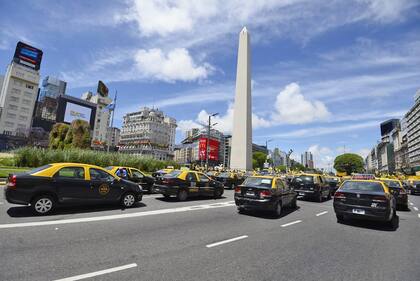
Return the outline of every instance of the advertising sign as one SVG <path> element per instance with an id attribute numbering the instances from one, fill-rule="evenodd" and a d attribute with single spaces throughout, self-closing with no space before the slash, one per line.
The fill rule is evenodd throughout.
<path id="1" fill-rule="evenodd" d="M 33 47 L 22 42 L 18 42 L 15 51 L 14 58 L 13 60 L 18 63 L 26 66 L 31 68 L 35 70 L 39 70 L 42 58 L 43 53 L 42 50 Z"/>
<path id="2" fill-rule="evenodd" d="M 109 91 L 106 85 L 101 81 L 98 82 L 97 92 L 100 96 L 104 97 L 108 97 L 108 93 Z"/>
<path id="3" fill-rule="evenodd" d="M 74 120 L 79 119 L 87 121 L 89 123 L 90 121 L 92 109 L 91 108 L 75 104 L 76 103 L 67 102 L 65 112 L 64 118 L 64 122 L 70 123 Z"/>
<path id="4" fill-rule="evenodd" d="M 209 146 L 209 160 L 216 161 L 220 160 L 219 159 L 219 148 L 220 144 L 219 141 L 212 139 L 210 139 Z M 207 138 L 200 138 L 199 141 L 199 160 L 206 160 L 206 154 Z"/>

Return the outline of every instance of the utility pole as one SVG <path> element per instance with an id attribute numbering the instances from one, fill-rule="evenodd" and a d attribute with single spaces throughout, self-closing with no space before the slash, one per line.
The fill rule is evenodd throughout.
<path id="1" fill-rule="evenodd" d="M 290 156 L 293 152 L 293 151 L 291 148 L 287 154 L 286 152 L 286 173 L 290 172 L 289 171 L 288 166 L 289 168 L 289 162 Z"/>
<path id="2" fill-rule="evenodd" d="M 212 125 L 211 122 L 211 117 L 217 116 L 220 113 L 215 113 L 208 116 L 208 124 L 207 133 L 206 150 L 206 171 L 208 171 L 209 161 L 209 151 L 210 133 Z M 213 126 L 215 125 L 214 123 Z"/>

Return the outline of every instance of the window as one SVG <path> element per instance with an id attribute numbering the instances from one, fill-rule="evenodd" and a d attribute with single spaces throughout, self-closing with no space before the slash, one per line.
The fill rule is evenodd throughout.
<path id="1" fill-rule="evenodd" d="M 32 98 L 32 96 L 33 94 L 29 92 L 26 92 L 25 90 L 24 95 L 26 98 Z"/>
<path id="2" fill-rule="evenodd" d="M 14 123 L 12 122 L 6 121 L 5 124 L 6 127 L 13 127 L 14 125 Z"/>
<path id="3" fill-rule="evenodd" d="M 25 121 L 29 118 L 28 117 L 20 115 L 19 117 L 19 121 Z"/>
<path id="4" fill-rule="evenodd" d="M 32 85 L 26 84 L 26 88 L 30 89 L 34 89 L 34 86 Z"/>
<path id="5" fill-rule="evenodd" d="M 7 118 L 14 119 L 16 118 L 16 114 L 8 112 L 7 114 Z"/>
<path id="6" fill-rule="evenodd" d="M 114 177 L 113 177 L 109 174 L 107 172 L 97 169 L 91 168 L 89 171 L 91 180 L 109 181 L 115 180 L 114 179 Z"/>
<path id="7" fill-rule="evenodd" d="M 29 108 L 23 107 L 21 107 L 22 114 L 23 113 L 29 113 Z"/>
<path id="8" fill-rule="evenodd" d="M 15 102 L 19 102 L 19 97 L 14 96 L 10 96 L 10 101 Z"/>
<path id="9" fill-rule="evenodd" d="M 190 174 L 189 172 L 186 178 L 186 180 L 192 182 L 196 182 L 197 180 L 196 176 L 195 175 L 195 174 L 190 172 Z"/>
<path id="10" fill-rule="evenodd" d="M 53 176 L 56 177 L 63 178 L 80 179 L 84 179 L 85 177 L 85 175 L 84 168 L 80 167 L 65 167 L 61 169 Z"/>
<path id="11" fill-rule="evenodd" d="M 201 174 L 197 174 L 199 175 L 199 180 L 202 182 L 209 182 L 210 181 L 209 177 L 206 176 L 206 175 L 199 173 Z"/>
<path id="12" fill-rule="evenodd" d="M 12 94 L 20 94 L 21 92 L 21 90 L 14 88 L 12 88 L 11 91 Z"/>
<path id="13" fill-rule="evenodd" d="M 31 104 L 31 100 L 25 99 L 22 101 L 22 104 L 26 105 L 30 105 Z"/>
<path id="14" fill-rule="evenodd" d="M 131 169 L 132 174 L 134 178 L 143 178 L 143 174 L 140 172 L 136 170 Z"/>
<path id="15" fill-rule="evenodd" d="M 12 110 L 17 110 L 18 108 L 18 106 L 14 105 L 9 105 L 9 108 Z"/>

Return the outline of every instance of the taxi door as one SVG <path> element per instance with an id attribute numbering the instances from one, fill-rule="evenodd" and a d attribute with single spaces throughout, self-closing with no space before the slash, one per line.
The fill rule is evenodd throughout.
<path id="1" fill-rule="evenodd" d="M 205 175 L 201 173 L 197 173 L 199 181 L 198 180 L 199 190 L 199 194 L 205 196 L 212 196 L 214 193 L 214 186 L 212 186 L 212 181 Z"/>
<path id="2" fill-rule="evenodd" d="M 86 169 L 81 166 L 67 166 L 69 167 L 64 167 L 58 170 L 53 176 L 52 182 L 55 189 L 56 189 L 59 200 L 64 203 L 69 202 L 77 202 L 82 201 L 89 200 L 90 196 L 89 182 L 86 178 Z"/>
<path id="3" fill-rule="evenodd" d="M 186 183 L 188 190 L 189 196 L 198 196 L 199 194 L 199 189 L 198 180 L 197 176 L 195 172 L 188 172 L 188 173 L 186 176 Z"/>
<path id="4" fill-rule="evenodd" d="M 148 184 L 146 183 L 144 175 L 140 171 L 136 169 L 130 168 L 130 172 L 131 176 L 130 175 L 130 180 L 139 184 L 143 187 L 144 187 Z"/>
<path id="5" fill-rule="evenodd" d="M 106 172 L 102 170 L 94 168 L 89 168 L 89 174 L 90 178 L 89 179 L 91 194 L 91 198 L 95 200 L 110 200 L 114 201 L 119 199 L 121 194 L 122 194 L 121 185 L 115 178 Z"/>

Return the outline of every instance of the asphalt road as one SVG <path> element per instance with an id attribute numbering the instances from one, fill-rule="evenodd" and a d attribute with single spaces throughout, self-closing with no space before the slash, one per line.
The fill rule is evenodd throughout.
<path id="1" fill-rule="evenodd" d="M 60 209 L 56 214 L 44 217 L 32 216 L 28 208 L 8 204 L 0 194 L 0 280 L 83 280 L 89 276 L 93 280 L 399 280 L 415 281 L 420 279 L 420 249 L 418 242 L 420 235 L 420 196 L 410 196 L 410 211 L 398 211 L 399 227 L 393 230 L 381 223 L 353 221 L 338 225 L 332 206 L 332 200 L 321 203 L 306 201 L 298 201 L 298 210 L 286 210 L 282 218 L 276 219 L 267 214 L 238 214 L 234 205 L 232 191 L 226 191 L 224 199 L 206 199 L 178 202 L 174 200 L 165 201 L 158 195 L 146 195 L 142 203 L 135 208 L 124 210 L 111 206 Z"/>

